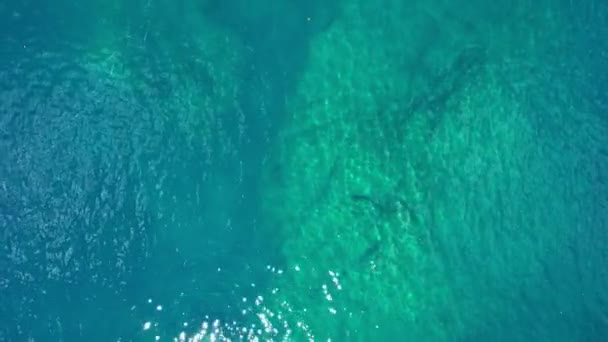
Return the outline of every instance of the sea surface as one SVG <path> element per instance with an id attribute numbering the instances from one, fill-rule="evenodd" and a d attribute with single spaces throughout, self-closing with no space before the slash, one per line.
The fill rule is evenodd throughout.
<path id="1" fill-rule="evenodd" d="M 221 0 L 58 0 L 54 1 L 6 0 L 0 1 L 0 341 L 608 341 L 608 3 L 595 0 L 486 1 L 398 0 Z"/>

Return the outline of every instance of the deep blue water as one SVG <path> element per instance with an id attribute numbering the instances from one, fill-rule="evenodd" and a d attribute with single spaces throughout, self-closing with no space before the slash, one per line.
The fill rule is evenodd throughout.
<path id="1" fill-rule="evenodd" d="M 192 45 L 191 33 L 179 22 L 188 10 L 185 2 L 77 3 L 67 1 L 54 3 L 17 2 L 2 5 L 1 136 L 1 215 L 2 238 L 1 271 L 2 294 L 0 340 L 131 340 L 140 334 L 145 317 L 163 315 L 168 332 L 186 322 L 198 323 L 206 315 L 222 319 L 235 315 L 230 305 L 253 290 L 247 288 L 250 283 L 262 287 L 266 279 L 258 270 L 280 262 L 272 230 L 256 222 L 258 199 L 257 178 L 282 109 L 281 104 L 299 65 L 284 65 L 282 69 L 269 68 L 275 57 L 272 43 L 240 27 L 243 19 L 231 14 L 231 8 L 216 4 L 208 9 L 209 21 L 218 20 L 255 49 L 237 63 L 235 78 L 242 90 L 226 99 L 223 110 L 187 99 L 198 96 L 212 99 L 217 89 L 208 71 L 191 61 L 201 47 Z M 306 33 L 294 28 L 296 39 L 290 41 L 293 64 L 298 64 Z M 278 40 L 286 37 L 260 18 L 251 18 L 248 27 L 265 24 L 259 32 L 274 30 Z M 102 66 L 119 55 L 120 66 Z M 131 78 L 113 77 L 128 68 Z M 164 311 L 156 313 L 156 305 L 164 305 Z M 100 48 L 94 41 L 107 39 Z"/>

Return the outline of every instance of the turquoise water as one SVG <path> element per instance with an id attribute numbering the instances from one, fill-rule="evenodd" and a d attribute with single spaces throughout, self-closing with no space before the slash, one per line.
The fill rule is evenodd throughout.
<path id="1" fill-rule="evenodd" d="M 198 341 L 202 340 L 463 341 L 608 341 L 608 85 L 608 6 L 600 1 L 517 1 L 488 5 L 481 1 L 219 1 L 213 0 L 61 1 L 4 1 L 0 7 L 0 341 Z"/>

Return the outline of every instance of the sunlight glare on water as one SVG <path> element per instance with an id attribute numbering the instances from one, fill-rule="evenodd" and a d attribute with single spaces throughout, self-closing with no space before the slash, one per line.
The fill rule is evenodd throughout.
<path id="1" fill-rule="evenodd" d="M 304 337 L 311 341 L 315 340 L 315 335 L 306 322 L 307 308 L 295 307 L 288 300 L 289 296 L 294 294 L 286 293 L 289 289 L 272 288 L 268 293 L 261 293 L 253 297 L 242 297 L 237 306 L 241 314 L 230 321 L 225 321 L 207 314 L 196 326 L 192 326 L 187 322 L 183 322 L 182 330 L 173 332 L 172 341 L 269 341 L 291 341 L 295 336 L 298 340 Z M 334 295 L 343 289 L 338 273 L 328 269 L 325 283 L 321 284 L 315 289 L 309 289 L 311 294 L 325 299 L 327 312 L 333 315 L 339 314 L 344 315 L 350 314 L 346 306 L 338 307 L 333 301 Z M 152 318 L 141 325 L 146 336 L 156 339 L 159 333 L 167 333 L 167 329 L 163 327 L 163 319 L 153 314 L 157 318 Z M 265 269 L 271 277 L 278 278 L 287 276 L 298 277 L 306 277 L 306 272 L 300 269 L 297 265 L 285 271 L 278 267 L 267 265 Z M 161 311 L 164 305 L 157 304 L 150 298 L 147 303 L 157 311 Z M 249 287 L 256 288 L 255 284 L 251 283 Z"/>

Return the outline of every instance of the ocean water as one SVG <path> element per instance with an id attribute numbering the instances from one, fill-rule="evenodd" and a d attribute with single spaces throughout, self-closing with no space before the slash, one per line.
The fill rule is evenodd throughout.
<path id="1" fill-rule="evenodd" d="M 460 1 L 354 0 L 320 1 L 245 0 L 21 1 L 0 1 L 0 341 L 576 341 L 608 341 L 608 39 L 608 5 L 600 1 Z"/>

